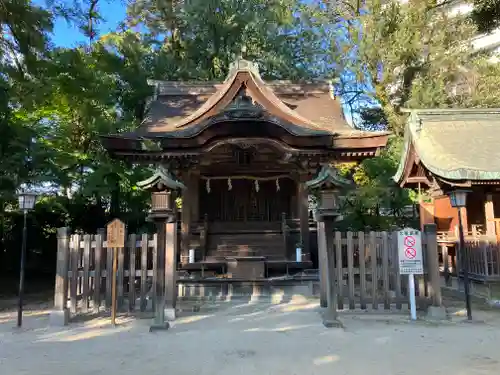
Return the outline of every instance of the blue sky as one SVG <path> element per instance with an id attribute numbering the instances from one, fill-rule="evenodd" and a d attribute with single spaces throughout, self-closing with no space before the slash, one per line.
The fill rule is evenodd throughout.
<path id="1" fill-rule="evenodd" d="M 98 26 L 100 36 L 101 35 L 115 30 L 119 24 L 126 17 L 126 5 L 124 1 L 120 0 L 99 1 L 99 12 L 104 19 Z M 58 19 L 55 24 L 52 40 L 56 45 L 66 47 L 72 47 L 79 43 L 86 41 L 86 37 L 82 33 L 75 25 L 67 23 L 64 19 Z M 35 0 L 34 3 L 42 5 L 46 2 L 43 0 Z"/>
<path id="2" fill-rule="evenodd" d="M 123 0 L 100 0 L 98 10 L 103 19 L 98 26 L 99 35 L 102 35 L 112 31 L 116 30 L 120 22 L 123 21 L 126 15 L 126 2 Z M 66 22 L 66 20 L 60 18 L 56 20 L 52 40 L 57 46 L 68 47 L 72 47 L 83 42 L 88 42 L 87 38 L 86 38 L 76 25 Z M 347 118 L 348 122 L 352 122 L 353 115 L 348 107 L 344 105 L 344 112 Z M 35 3 L 43 6 L 46 0 L 34 0 Z"/>

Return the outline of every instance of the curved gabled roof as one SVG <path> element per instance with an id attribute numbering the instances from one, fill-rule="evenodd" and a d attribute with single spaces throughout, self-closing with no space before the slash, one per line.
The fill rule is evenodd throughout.
<path id="1" fill-rule="evenodd" d="M 326 82 L 318 82 L 303 84 L 295 84 L 283 81 L 266 83 L 261 77 L 255 63 L 240 59 L 231 65 L 229 74 L 223 83 L 202 83 L 154 82 L 157 86 L 157 98 L 152 103 L 145 119 L 136 133 L 145 137 L 149 135 L 155 137 L 163 135 L 178 138 L 191 137 L 199 133 L 208 119 L 223 112 L 235 100 L 242 91 L 274 118 L 280 120 L 293 135 L 336 135 L 359 138 L 370 137 L 375 133 L 356 130 L 349 125 L 342 114 L 340 101 L 332 96 L 330 85 Z"/>
<path id="2" fill-rule="evenodd" d="M 257 68 L 254 63 L 244 60 L 237 60 L 232 66 L 229 74 L 226 80 L 218 91 L 213 95 L 199 108 L 193 113 L 182 120 L 176 125 L 176 128 L 183 128 L 198 123 L 203 120 L 224 110 L 236 97 L 241 90 L 246 90 L 248 95 L 256 102 L 277 117 L 284 118 L 295 124 L 308 128 L 321 130 L 321 127 L 315 124 L 309 120 L 296 113 L 287 106 L 269 89 L 261 78 Z"/>
<path id="3" fill-rule="evenodd" d="M 500 109 L 437 109 L 433 110 L 413 110 L 409 119 L 405 132 L 405 144 L 397 172 L 393 178 L 397 183 L 404 184 L 404 179 L 412 167 L 410 157 L 412 146 L 414 149 L 420 162 L 428 171 L 439 177 L 449 180 L 477 180 L 500 180 L 500 135 Z"/>
<path id="4" fill-rule="evenodd" d="M 144 150 L 143 143 L 151 141 L 161 143 L 156 151 L 160 152 L 175 148 L 196 148 L 206 143 L 207 139 L 219 136 L 221 127 L 225 127 L 224 137 L 236 136 L 246 132 L 248 136 L 264 136 L 278 133 L 290 143 L 302 148 L 315 147 L 330 149 L 351 149 L 361 152 L 365 150 L 373 152 L 386 145 L 389 132 L 367 132 L 354 129 L 346 122 L 341 109 L 340 101 L 332 95 L 332 86 L 325 82 L 313 82 L 297 84 L 281 81 L 267 83 L 262 80 L 256 64 L 240 59 L 232 63 L 227 79 L 221 83 L 203 83 L 167 82 L 153 81 L 156 86 L 156 95 L 149 108 L 146 117 L 138 129 L 132 132 L 103 136 L 103 141 L 106 148 L 112 152 L 128 150 L 134 152 Z M 249 126 L 246 130 L 239 126 Z"/>

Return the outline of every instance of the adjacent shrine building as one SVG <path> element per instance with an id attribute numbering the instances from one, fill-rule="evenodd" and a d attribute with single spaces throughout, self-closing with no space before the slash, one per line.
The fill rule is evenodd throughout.
<path id="1" fill-rule="evenodd" d="M 339 100 L 334 97 L 331 86 L 326 82 L 296 84 L 282 81 L 264 83 L 255 63 L 240 59 L 232 64 L 226 80 L 220 83 L 155 82 L 156 93 L 145 120 L 135 132 L 104 136 L 103 140 L 105 147 L 114 157 L 125 158 L 132 162 L 157 165 L 183 183 L 186 188 L 182 190 L 180 268 L 193 271 L 199 270 L 232 273 L 234 277 L 246 277 L 230 266 L 235 258 L 260 261 L 265 264 L 265 275 L 251 275 L 251 277 L 266 277 L 289 267 L 300 269 L 311 267 L 307 181 L 314 179 L 322 166 L 372 157 L 387 143 L 388 132 L 366 132 L 353 129 L 344 118 Z M 302 247 L 301 259 L 296 259 L 296 246 Z M 195 259 L 189 259 L 189 249 L 195 249 Z"/>
<path id="2" fill-rule="evenodd" d="M 475 236 L 481 234 L 492 237 L 496 235 L 500 240 L 500 148 L 499 144 L 500 118 L 500 109 L 432 109 L 412 111 L 406 128 L 404 149 L 398 171 L 394 178 L 401 187 L 412 187 L 428 193 L 429 202 L 422 201 L 420 207 L 421 224 L 435 223 L 440 232 L 453 232 L 458 223 L 458 209 L 451 207 L 447 192 L 453 189 L 464 189 L 469 190 L 466 209 L 462 211 L 462 220 L 468 235 Z"/>

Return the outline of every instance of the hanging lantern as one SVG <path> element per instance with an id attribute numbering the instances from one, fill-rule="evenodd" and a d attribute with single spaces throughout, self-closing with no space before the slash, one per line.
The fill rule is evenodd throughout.
<path id="1" fill-rule="evenodd" d="M 276 182 L 276 190 L 277 192 L 280 191 L 279 179 L 277 177 Z"/>
<path id="2" fill-rule="evenodd" d="M 207 193 L 210 193 L 211 192 L 210 183 L 210 179 L 207 179 L 206 184 L 206 189 Z"/>
<path id="3" fill-rule="evenodd" d="M 255 180 L 255 188 L 256 192 L 259 192 L 259 188 L 260 189 L 258 180 Z"/>
<path id="4" fill-rule="evenodd" d="M 228 179 L 228 189 L 229 191 L 232 190 L 232 182 L 230 176 Z"/>

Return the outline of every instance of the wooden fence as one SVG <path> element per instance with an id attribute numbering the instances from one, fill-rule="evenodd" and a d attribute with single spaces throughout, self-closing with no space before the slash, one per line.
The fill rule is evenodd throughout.
<path id="1" fill-rule="evenodd" d="M 329 234 L 333 237 L 333 249 L 336 255 L 336 271 L 337 280 L 341 280 L 338 290 L 338 309 L 365 309 L 369 307 L 376 309 L 381 305 L 386 309 L 393 307 L 398 309 L 407 308 L 407 277 L 399 275 L 397 248 L 397 234 L 386 232 L 337 232 Z M 72 314 L 96 312 L 109 309 L 111 305 L 111 293 L 113 254 L 112 249 L 108 249 L 105 234 L 89 235 L 70 235 L 67 228 L 60 228 L 58 232 L 58 257 L 55 298 L 55 308 L 62 311 L 68 308 Z M 126 247 L 118 249 L 117 298 L 117 309 L 123 311 L 144 311 L 154 309 L 155 304 L 157 271 L 157 236 L 149 234 L 131 234 L 127 236 Z M 231 280 L 222 277 L 202 280 L 184 279 L 178 274 L 178 282 L 184 288 L 188 283 L 204 290 L 216 288 L 215 295 L 232 294 L 227 291 L 231 289 L 234 297 L 236 288 L 255 293 L 257 283 L 260 293 L 269 295 L 300 287 L 311 285 L 311 295 L 317 288 L 317 281 L 305 272 L 297 275 L 276 279 L 252 281 Z M 437 263 L 436 235 L 423 234 L 424 260 L 426 271 L 433 266 L 427 259 L 429 253 L 436 255 L 435 269 L 438 273 Z M 428 301 L 433 289 L 430 285 L 430 275 L 427 271 L 424 275 L 417 277 L 417 296 L 422 300 Z"/>
<path id="2" fill-rule="evenodd" d="M 480 239 L 466 241 L 465 252 L 465 260 L 467 263 L 468 270 L 472 279 L 479 281 L 500 281 L 500 244 L 497 242 L 493 242 L 485 238 L 484 239 L 478 238 Z M 462 262 L 462 260 L 459 253 L 458 259 L 458 263 Z"/>
<path id="3" fill-rule="evenodd" d="M 61 228 L 58 233 L 58 263 L 56 281 L 56 289 L 58 281 L 62 288 L 67 285 L 68 294 L 63 303 L 69 303 L 69 308 L 71 313 L 97 311 L 111 308 L 111 292 L 113 256 L 113 249 L 107 247 L 107 243 L 104 234 L 90 235 L 69 235 L 66 228 Z M 156 261 L 157 235 L 144 234 L 140 235 L 129 234 L 126 244 L 126 248 L 118 248 L 117 291 L 117 309 L 134 311 L 138 306 L 141 311 L 145 311 L 148 305 L 147 301 L 150 294 L 154 305 L 155 290 L 154 292 L 157 270 Z M 128 301 L 125 307 L 125 297 Z"/>
<path id="4" fill-rule="evenodd" d="M 384 309 L 389 309 L 393 307 L 397 309 L 408 308 L 408 277 L 399 273 L 397 238 L 397 232 L 334 232 L 333 237 L 333 250 L 335 254 L 335 272 L 338 282 L 338 309 L 366 309 L 370 307 L 375 310 L 382 304 Z M 436 242 L 435 235 L 422 233 L 422 240 L 424 267 L 424 274 L 416 276 L 416 294 L 419 301 L 422 305 L 430 304 L 433 291 L 431 284 L 432 264 L 437 264 Z M 430 262 L 428 254 L 429 252 L 435 256 L 435 263 Z M 439 276 L 436 269 L 434 280 Z"/>
<path id="5" fill-rule="evenodd" d="M 465 260 L 469 274 L 470 279 L 476 282 L 496 282 L 500 281 L 500 243 L 494 238 L 487 236 L 482 235 L 475 237 L 469 237 L 465 238 Z M 459 250 L 459 243 L 458 238 L 451 239 L 442 237 L 438 234 L 439 255 L 440 261 L 439 266 L 447 283 L 449 282 L 451 276 L 462 276 L 463 274 L 461 261 L 462 255 Z"/>

